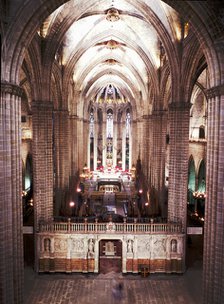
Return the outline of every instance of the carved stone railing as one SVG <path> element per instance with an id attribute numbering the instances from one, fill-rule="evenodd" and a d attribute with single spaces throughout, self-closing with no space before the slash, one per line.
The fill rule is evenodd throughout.
<path id="1" fill-rule="evenodd" d="M 95 233 L 99 234 L 100 233 L 117 233 L 121 234 L 122 233 L 126 234 L 130 233 L 135 234 L 166 234 L 179 233 L 183 233 L 183 230 L 181 224 L 171 223 L 116 223 L 112 222 L 102 223 L 94 222 L 96 223 L 89 223 L 86 221 L 83 223 L 72 223 L 70 221 L 66 222 L 54 222 L 40 223 L 38 232 L 45 233 L 43 232 L 52 233 L 87 233 L 85 234 L 91 233 L 91 234 Z"/>

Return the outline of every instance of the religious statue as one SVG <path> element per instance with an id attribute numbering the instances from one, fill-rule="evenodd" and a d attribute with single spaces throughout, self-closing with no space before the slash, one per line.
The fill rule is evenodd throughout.
<path id="1" fill-rule="evenodd" d="M 128 253 L 132 253 L 133 249 L 132 246 L 133 248 L 132 244 L 132 240 L 129 239 L 128 242 L 127 247 L 127 251 Z"/>
<path id="2" fill-rule="evenodd" d="M 44 241 L 44 251 L 49 252 L 50 252 L 51 242 L 49 238 L 45 238 Z"/>
<path id="3" fill-rule="evenodd" d="M 173 239 L 171 242 L 171 252 L 177 252 L 177 240 Z"/>
<path id="4" fill-rule="evenodd" d="M 93 239 L 91 239 L 89 240 L 88 249 L 89 253 L 94 253 L 94 244 Z"/>

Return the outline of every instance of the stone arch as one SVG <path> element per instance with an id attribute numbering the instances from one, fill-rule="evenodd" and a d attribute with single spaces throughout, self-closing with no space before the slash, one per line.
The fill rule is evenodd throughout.
<path id="1" fill-rule="evenodd" d="M 170 76 L 170 69 L 167 61 L 166 63 L 163 67 L 161 73 L 161 78 L 160 85 L 161 95 L 160 93 L 161 99 L 161 107 L 164 109 L 168 109 L 168 105 L 170 101 L 171 97 L 171 93 Z"/>
<path id="2" fill-rule="evenodd" d="M 62 94 L 61 82 L 60 78 L 61 68 L 59 65 L 60 64 L 54 64 L 53 67 L 52 75 L 53 81 L 52 88 L 52 92 L 55 92 L 55 98 L 53 98 L 54 104 L 54 109 L 68 109 L 68 104 L 65 104 L 65 99 L 63 99 Z M 54 93 L 50 94 L 53 95 L 53 94 Z M 53 89 L 54 86 L 54 91 Z"/>
<path id="3" fill-rule="evenodd" d="M 138 47 L 137 43 L 131 43 L 128 38 L 130 37 L 122 35 L 121 34 L 120 32 L 113 32 L 115 33 L 111 36 L 115 38 L 113 39 L 118 39 L 127 44 L 127 46 L 137 52 L 142 59 L 146 67 L 151 80 L 154 84 L 156 92 L 157 90 L 158 92 L 158 85 L 157 81 L 156 72 L 151 61 L 150 62 L 150 58 L 148 58 L 146 53 Z M 108 37 L 108 32 L 106 31 L 95 37 L 93 37 L 92 41 L 91 41 L 80 46 L 80 50 L 68 60 L 68 67 L 65 75 L 66 79 L 69 79 L 74 69 L 74 67 L 77 61 L 82 55 L 86 50 L 89 47 L 99 42 L 103 39 L 107 39 Z M 122 36 L 122 40 L 120 36 Z"/>
<path id="4" fill-rule="evenodd" d="M 18 18 L 15 18 L 15 23 L 6 34 L 3 38 L 7 39 L 8 35 L 14 36 L 14 44 L 10 46 L 10 51 L 5 44 L 3 40 L 3 50 L 2 55 L 6 60 L 3 60 L 3 69 L 8 76 L 6 80 L 14 83 L 18 83 L 18 74 L 24 55 L 24 51 L 28 46 L 40 24 L 52 12 L 67 1 L 62 0 L 56 2 L 52 0 L 44 4 L 37 2 L 30 1 L 18 11 Z M 205 54 L 212 77 L 211 86 L 218 85 L 220 84 L 221 74 L 221 67 L 219 64 L 219 59 L 214 48 L 213 42 L 211 41 L 211 37 L 215 37 L 209 35 L 209 28 L 205 28 L 206 23 L 202 24 L 203 15 L 200 13 L 202 12 L 206 15 L 208 9 L 202 9 L 193 4 L 190 7 L 188 3 L 168 1 L 163 1 L 175 9 L 181 14 L 185 13 L 187 19 L 191 20 L 192 26 L 200 42 L 205 47 Z M 217 25 L 215 20 L 212 29 L 213 35 L 217 29 Z M 139 1 L 130 1 L 134 6 L 139 5 Z M 7 61 L 8 54 L 11 60 Z M 30 11 L 34 14 L 30 17 Z M 202 31 L 203 27 L 205 31 Z"/>
<path id="5" fill-rule="evenodd" d="M 79 89 L 86 76 L 90 72 L 92 68 L 102 62 L 107 60 L 108 58 L 114 60 L 118 62 L 118 63 L 122 61 L 130 70 L 134 76 L 138 79 L 142 86 L 142 87 L 144 86 L 142 77 L 126 59 L 127 58 L 121 58 L 115 55 L 109 55 L 111 56 L 105 55 L 95 60 L 93 60 L 92 65 L 87 66 L 80 77 L 76 84 L 76 87 Z"/>
<path id="6" fill-rule="evenodd" d="M 181 70 L 182 75 L 181 86 L 183 93 L 183 97 L 186 102 L 190 102 L 191 96 L 193 89 L 194 86 L 197 79 L 195 76 L 199 74 L 198 70 L 201 71 L 201 58 L 205 58 L 202 52 L 198 42 L 193 35 L 188 35 L 186 39 L 184 50 L 183 60 L 182 65 L 182 72 Z"/>
<path id="7" fill-rule="evenodd" d="M 219 44 L 215 44 L 215 39 L 222 36 L 223 31 L 223 27 L 217 18 L 215 12 L 214 8 L 215 4 L 213 4 L 213 8 L 211 11 L 211 2 L 204 3 L 193 3 L 183 2 L 168 0 L 162 0 L 166 3 L 175 9 L 182 16 L 184 16 L 184 19 L 190 22 L 192 29 L 198 40 L 200 45 L 203 45 L 204 53 L 208 67 L 210 75 L 211 75 L 210 87 L 219 86 L 222 82 L 222 75 L 224 67 L 223 60 L 223 52 L 222 52 Z M 211 25 L 206 22 L 207 18 L 207 15 L 213 15 L 213 19 L 211 16 Z"/>

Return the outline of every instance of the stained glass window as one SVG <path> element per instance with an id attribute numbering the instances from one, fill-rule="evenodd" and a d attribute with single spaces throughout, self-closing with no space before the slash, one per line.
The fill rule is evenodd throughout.
<path id="1" fill-rule="evenodd" d="M 107 111 L 107 131 L 106 129 L 107 133 L 107 138 L 113 138 L 113 112 L 111 109 Z"/>
<path id="2" fill-rule="evenodd" d="M 94 138 L 94 116 L 93 109 L 91 109 L 90 116 L 90 138 Z"/>

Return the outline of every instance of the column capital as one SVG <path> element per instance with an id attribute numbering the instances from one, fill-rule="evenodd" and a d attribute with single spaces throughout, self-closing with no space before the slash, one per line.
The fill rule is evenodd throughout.
<path id="1" fill-rule="evenodd" d="M 14 84 L 7 82 L 1 82 L 1 92 L 6 93 L 7 93 L 17 96 L 21 97 L 25 95 L 23 88 L 15 84 Z"/>
<path id="2" fill-rule="evenodd" d="M 224 95 L 224 84 L 217 86 L 211 88 L 206 91 L 207 98 L 210 99 L 215 97 L 218 96 Z"/>

